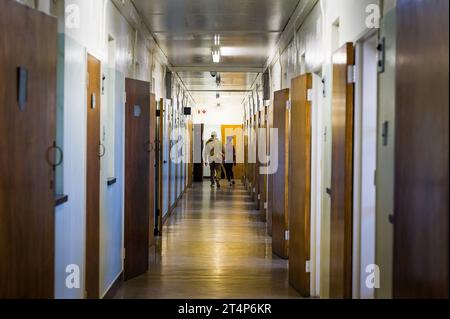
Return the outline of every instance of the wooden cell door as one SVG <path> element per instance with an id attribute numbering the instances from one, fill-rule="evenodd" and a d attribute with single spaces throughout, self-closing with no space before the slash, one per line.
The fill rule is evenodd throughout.
<path id="1" fill-rule="evenodd" d="M 150 184 L 149 180 L 150 172 L 150 154 L 149 149 L 150 127 L 150 83 L 126 78 L 126 82 L 125 129 L 125 248 L 124 271 L 124 279 L 128 280 L 138 276 L 144 273 L 148 270 L 149 262 L 149 231 L 150 227 L 149 218 L 150 203 L 149 205 Z"/>
<path id="2" fill-rule="evenodd" d="M 254 154 L 250 153 L 253 152 L 254 138 L 254 120 L 253 116 L 250 116 L 248 130 L 248 163 L 247 167 L 248 171 L 248 189 L 250 192 L 253 199 L 253 190 L 254 186 L 253 181 L 253 174 L 254 172 L 253 168 L 254 164 Z"/>
<path id="3" fill-rule="evenodd" d="M 158 205 L 156 221 L 157 222 L 156 229 L 157 234 L 161 236 L 162 230 L 162 218 L 164 206 L 163 203 L 164 198 L 163 197 L 163 175 L 164 163 L 163 165 L 164 157 L 163 141 L 164 117 L 163 115 L 164 107 L 163 99 L 160 99 L 159 103 L 158 114 L 158 131 L 157 142 L 158 174 Z"/>
<path id="4" fill-rule="evenodd" d="M 273 202 L 273 174 L 268 174 L 272 172 L 268 172 L 267 179 L 267 205 L 268 203 L 267 212 L 267 231 L 269 236 L 272 236 L 273 224 L 272 204 Z M 274 104 L 272 102 L 268 108 L 267 136 L 268 144 L 268 155 L 272 158 L 271 154 L 272 150 L 273 122 L 273 108 Z M 269 163 L 272 165 L 272 162 Z"/>
<path id="5" fill-rule="evenodd" d="M 55 19 L 13 1 L 0 1 L 0 133 L 0 298 L 54 298 L 54 292 L 54 171 L 53 166 L 57 158 L 55 146 L 56 134 L 56 76 L 57 54 L 57 23 Z"/>
<path id="6" fill-rule="evenodd" d="M 254 117 L 254 124 L 253 128 L 254 132 L 254 140 L 255 146 L 254 148 L 256 152 L 255 155 L 255 163 L 253 166 L 253 173 L 254 197 L 254 201 L 256 205 L 256 209 L 259 210 L 259 199 L 260 195 L 259 182 L 259 169 L 260 165 L 258 151 L 259 153 L 259 133 L 258 135 L 260 125 L 261 113 L 260 111 L 257 111 Z"/>
<path id="7" fill-rule="evenodd" d="M 338 50 L 333 56 L 333 87 L 332 110 L 332 164 L 331 195 L 330 256 L 330 298 L 352 298 L 352 226 L 353 160 L 353 125 L 354 103 L 354 85 L 350 77 L 354 63 L 354 44 L 348 43 Z"/>
<path id="8" fill-rule="evenodd" d="M 149 199 L 149 246 L 155 245 L 155 214 L 156 208 L 155 204 L 156 188 L 156 147 L 157 142 L 156 137 L 156 131 L 157 127 L 156 122 L 157 121 L 156 114 L 157 110 L 156 99 L 154 94 L 150 94 L 150 98 L 149 123 L 150 133 L 148 145 L 149 147 Z"/>
<path id="9" fill-rule="evenodd" d="M 262 212 L 265 220 L 266 216 L 266 212 L 267 192 L 267 179 L 266 168 L 267 164 L 260 162 L 259 169 L 263 171 L 262 175 L 260 171 L 258 171 L 259 175 L 258 181 L 260 198 L 259 199 L 259 207 Z M 267 156 L 267 108 L 264 108 L 261 112 L 260 128 L 261 130 L 261 137 L 263 140 L 260 147 L 265 147 L 264 150 L 259 151 L 264 157 Z"/>
<path id="10" fill-rule="evenodd" d="M 308 99 L 308 90 L 312 89 L 312 74 L 305 74 L 292 80 L 291 91 L 291 121 L 296 124 L 291 126 L 289 180 L 289 191 L 296 194 L 289 197 L 289 227 L 290 231 L 289 254 L 289 283 L 300 292 L 303 297 L 309 297 L 310 293 L 310 274 L 306 267 L 306 263 L 310 261 L 310 248 L 311 242 L 310 238 L 311 230 L 311 141 L 311 103 Z"/>
<path id="11" fill-rule="evenodd" d="M 194 131 L 193 133 L 194 128 L 193 123 L 191 118 L 189 121 L 188 119 L 188 133 L 187 131 L 188 138 L 189 152 L 189 156 L 188 154 L 189 161 L 187 164 L 187 174 L 186 179 L 187 177 L 187 187 L 191 187 L 193 183 L 194 165 L 194 146 L 193 137 Z"/>
<path id="12" fill-rule="evenodd" d="M 100 297 L 99 284 L 100 277 L 99 273 L 100 235 L 100 220 L 100 164 L 101 158 L 106 150 L 101 144 L 100 128 L 101 100 L 100 92 L 101 74 L 101 62 L 94 57 L 88 54 L 87 59 L 87 72 L 88 76 L 87 91 L 87 151 L 86 158 L 87 162 L 86 177 L 86 276 L 85 280 L 86 286 L 87 298 L 96 299 Z"/>
<path id="13" fill-rule="evenodd" d="M 243 178 L 244 186 L 247 187 L 248 185 L 249 179 L 248 181 L 249 175 L 249 165 L 248 161 L 249 157 L 248 150 L 249 152 L 249 135 L 248 137 L 249 131 L 249 121 L 247 120 L 245 121 L 244 130 L 244 162 L 243 169 L 244 173 L 243 174 Z"/>
<path id="14" fill-rule="evenodd" d="M 289 230 L 288 223 L 288 152 L 289 130 L 288 124 L 289 118 L 289 113 L 287 107 L 287 103 L 289 100 L 289 89 L 285 89 L 280 91 L 275 92 L 274 101 L 274 109 L 273 128 L 278 130 L 277 149 L 278 167 L 277 171 L 273 174 L 272 179 L 271 192 L 273 193 L 271 206 L 272 210 L 272 236 L 273 240 L 272 247 L 275 254 L 282 258 L 288 258 L 288 239 L 285 233 Z"/>
<path id="15" fill-rule="evenodd" d="M 396 117 L 394 219 L 394 276 L 393 289 L 395 298 L 449 298 L 449 90 L 449 2 L 436 0 L 427 1 L 409 0 L 399 0 L 397 4 L 397 57 L 396 78 Z"/>

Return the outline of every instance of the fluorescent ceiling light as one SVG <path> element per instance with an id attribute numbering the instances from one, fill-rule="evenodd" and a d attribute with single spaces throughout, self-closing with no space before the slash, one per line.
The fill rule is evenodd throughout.
<path id="1" fill-rule="evenodd" d="M 220 63 L 221 55 L 220 49 L 214 49 L 212 50 L 212 54 L 213 62 L 216 63 Z"/>

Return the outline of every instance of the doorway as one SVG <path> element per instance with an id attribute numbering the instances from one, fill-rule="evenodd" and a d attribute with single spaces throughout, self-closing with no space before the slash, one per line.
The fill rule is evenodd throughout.
<path id="1" fill-rule="evenodd" d="M 353 197 L 353 298 L 360 299 L 374 299 L 376 289 L 366 284 L 366 277 L 373 271 L 371 267 L 375 264 L 375 231 L 376 197 L 375 179 L 377 144 L 377 95 L 378 89 L 377 52 L 378 38 L 376 33 L 357 43 L 355 50 L 355 60 L 357 71 L 357 77 L 355 87 L 354 132 Z"/>
<path id="2" fill-rule="evenodd" d="M 54 298 L 55 210 L 55 169 L 61 158 L 56 145 L 56 118 L 57 24 L 56 19 L 12 1 L 0 1 L 0 37 L 2 45 L 0 57 L 0 98 L 2 102 L 0 109 L 0 133 L 1 137 L 0 150 L 0 298 Z"/>
<path id="3" fill-rule="evenodd" d="M 354 105 L 354 81 L 350 77 L 354 64 L 354 47 L 352 43 L 347 43 L 335 52 L 333 56 L 333 86 L 332 109 L 332 156 L 331 187 L 328 191 L 331 197 L 330 252 L 330 298 L 352 298 L 352 211 L 353 205 L 352 201 L 353 195 L 353 139 Z"/>
<path id="4" fill-rule="evenodd" d="M 97 299 L 100 297 L 99 292 L 99 264 L 100 242 L 99 230 L 100 226 L 99 216 L 100 204 L 99 200 L 100 194 L 100 162 L 106 151 L 105 147 L 101 143 L 100 129 L 101 99 L 100 92 L 101 70 L 101 62 L 93 56 L 88 53 L 87 62 L 87 72 L 88 76 L 87 91 L 87 151 L 86 157 L 87 161 L 86 176 L 86 277 L 86 297 L 90 299 Z"/>
<path id="5" fill-rule="evenodd" d="M 126 92 L 127 96 L 125 108 L 125 235 L 124 279 L 129 280 L 144 273 L 148 270 L 149 260 L 150 202 L 150 177 L 153 177 L 150 171 L 151 156 L 150 127 L 150 83 L 126 78 Z"/>

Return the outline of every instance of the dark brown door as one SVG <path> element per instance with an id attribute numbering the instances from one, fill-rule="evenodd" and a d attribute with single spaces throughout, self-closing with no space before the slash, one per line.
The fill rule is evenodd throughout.
<path id="1" fill-rule="evenodd" d="M 399 35 L 397 43 L 396 112 L 395 188 L 394 231 L 394 298 L 449 298 L 449 138 L 449 59 L 449 2 L 441 0 L 420 1 L 416 0 L 400 0 L 397 4 L 397 31 Z"/>
<path id="2" fill-rule="evenodd" d="M 331 197 L 331 213 L 330 238 L 331 242 L 330 265 L 330 298 L 352 298 L 352 214 L 353 170 L 353 125 L 354 103 L 354 85 L 350 77 L 354 63 L 354 48 L 352 44 L 348 43 L 338 50 L 333 56 L 333 87 L 332 110 L 332 164 Z"/>
<path id="3" fill-rule="evenodd" d="M 158 162 L 159 160 L 158 169 L 158 213 L 157 220 L 158 226 L 157 224 L 158 235 L 162 235 L 162 216 L 164 207 L 163 206 L 163 170 L 164 162 L 163 164 L 164 158 L 163 138 L 164 120 L 164 104 L 163 99 L 160 99 L 159 105 L 158 130 Z"/>
<path id="4" fill-rule="evenodd" d="M 56 136 L 56 101 L 57 23 L 55 19 L 12 1 L 0 1 L 0 132 L 0 298 L 54 298 L 54 171 L 52 165 L 55 161 L 55 151 L 53 147 Z M 18 82 L 21 77 L 23 84 L 24 100 L 19 99 L 20 92 Z M 22 67 L 22 77 L 18 75 Z M 27 72 L 28 79 L 24 78 Z"/>
<path id="5" fill-rule="evenodd" d="M 289 188 L 290 192 L 295 192 L 295 196 L 289 196 L 289 227 L 290 231 L 289 254 L 289 283 L 300 292 L 303 297 L 309 297 L 310 293 L 310 274 L 306 268 L 306 264 L 310 259 L 310 227 L 311 177 L 311 104 L 308 100 L 308 90 L 312 88 L 312 78 L 311 74 L 306 74 L 292 80 L 291 91 L 292 98 L 291 101 L 291 121 L 296 124 L 291 126 L 290 154 L 289 181 Z"/>
<path id="6" fill-rule="evenodd" d="M 204 124 L 194 124 L 193 127 L 194 133 L 193 131 L 193 136 L 194 140 L 193 145 L 197 149 L 193 150 L 199 154 L 195 154 L 194 158 L 199 163 L 194 163 L 193 172 L 193 181 L 196 182 L 202 182 L 203 180 L 204 175 L 203 166 L 204 165 L 202 156 L 203 152 L 204 143 L 203 140 L 204 128 Z M 197 150 L 198 147 L 201 150 Z"/>
<path id="7" fill-rule="evenodd" d="M 126 78 L 125 133 L 125 249 L 124 272 L 124 279 L 129 280 L 144 273 L 148 270 L 149 262 L 149 230 L 150 224 L 149 219 L 150 204 L 149 206 L 150 186 L 149 178 L 150 174 L 150 154 L 149 149 L 150 127 L 150 83 Z"/>
<path id="8" fill-rule="evenodd" d="M 267 179 L 267 185 L 268 189 L 267 196 L 267 205 L 268 203 L 267 212 L 267 231 L 269 236 L 272 236 L 273 230 L 273 217 L 272 213 L 273 207 L 272 209 L 273 197 L 273 174 L 268 174 Z M 268 128 L 267 136 L 268 142 L 268 153 L 271 158 L 271 152 L 272 148 L 271 143 L 272 143 L 271 138 L 271 131 L 273 127 L 273 110 L 275 104 L 271 103 L 268 108 L 268 124 L 267 122 Z"/>
<path id="9" fill-rule="evenodd" d="M 288 123 L 289 117 L 287 107 L 287 103 L 289 99 L 289 89 L 285 89 L 280 91 L 275 92 L 274 103 L 274 109 L 273 128 L 278 130 L 278 168 L 272 177 L 272 185 L 271 192 L 273 193 L 272 197 L 273 201 L 271 205 L 272 211 L 272 222 L 273 252 L 277 255 L 283 258 L 288 258 L 288 242 L 286 234 L 288 230 L 288 209 L 287 211 L 288 189 L 288 140 L 289 136 L 288 131 Z"/>
<path id="10" fill-rule="evenodd" d="M 155 237 L 154 233 L 155 223 L 155 213 L 156 209 L 155 204 L 156 176 L 155 172 L 156 166 L 156 131 L 157 127 L 156 122 L 156 112 L 157 108 L 155 95 L 150 93 L 150 97 L 149 124 L 150 133 L 149 142 L 149 184 L 149 246 L 155 245 Z"/>
<path id="11" fill-rule="evenodd" d="M 259 174 L 259 187 L 260 193 L 259 206 L 260 210 L 263 212 L 264 220 L 266 217 L 266 209 L 265 204 L 267 200 L 267 174 L 263 173 L 265 174 Z M 260 127 L 263 133 L 263 137 L 265 140 L 265 148 L 262 153 L 266 156 L 267 152 L 267 108 L 264 108 L 262 112 L 261 111 L 262 116 L 261 118 Z M 260 167 L 265 173 L 265 166 L 267 166 L 267 164 L 262 165 L 260 162 Z"/>
<path id="12" fill-rule="evenodd" d="M 253 193 L 255 204 L 256 202 L 256 209 L 259 210 L 259 201 L 258 197 L 260 193 L 259 184 L 259 154 L 258 156 L 259 138 L 258 133 L 260 118 L 260 111 L 258 111 L 254 116 L 254 123 L 253 127 L 254 137 L 254 141 L 256 153 L 255 162 L 253 166 L 253 181 L 254 193 Z"/>
<path id="13" fill-rule="evenodd" d="M 249 155 L 248 161 L 249 177 L 249 190 L 253 200 L 253 198 L 254 190 L 253 192 L 254 184 L 254 164 L 254 154 Z M 254 118 L 255 117 L 251 116 L 249 122 L 249 152 L 252 152 L 254 148 L 254 143 L 253 145 L 255 139 L 254 134 Z"/>
<path id="14" fill-rule="evenodd" d="M 86 286 L 87 298 L 95 299 L 100 297 L 99 288 L 99 243 L 100 239 L 99 234 L 99 218 L 100 170 L 100 160 L 105 151 L 100 143 L 100 118 L 101 110 L 100 100 L 101 62 L 89 54 L 87 60 L 88 83 L 87 84 L 87 153 L 86 206 Z"/>

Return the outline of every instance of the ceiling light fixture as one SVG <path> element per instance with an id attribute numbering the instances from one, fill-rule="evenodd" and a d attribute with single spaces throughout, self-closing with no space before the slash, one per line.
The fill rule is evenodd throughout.
<path id="1" fill-rule="evenodd" d="M 220 63 L 221 57 L 220 39 L 220 35 L 216 34 L 215 36 L 214 34 L 214 45 L 212 49 L 212 58 L 214 63 Z"/>
<path id="2" fill-rule="evenodd" d="M 215 35 L 214 38 L 214 44 L 215 46 L 219 46 L 220 44 L 220 35 Z"/>
<path id="3" fill-rule="evenodd" d="M 213 48 L 212 50 L 212 54 L 213 62 L 216 63 L 220 63 L 221 55 L 220 48 L 216 47 L 218 48 Z"/>

